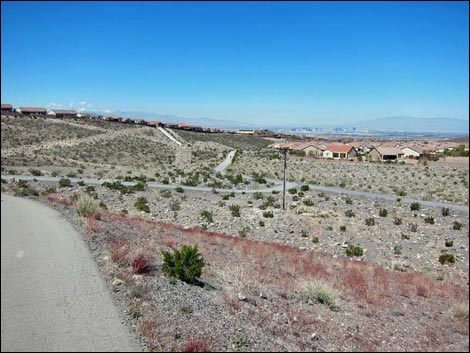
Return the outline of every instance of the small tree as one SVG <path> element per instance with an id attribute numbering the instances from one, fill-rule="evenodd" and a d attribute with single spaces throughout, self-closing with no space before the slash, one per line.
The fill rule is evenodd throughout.
<path id="1" fill-rule="evenodd" d="M 202 256 L 198 251 L 198 247 L 196 243 L 193 247 L 189 245 L 183 245 L 181 249 L 182 250 L 174 249 L 173 255 L 166 251 L 162 251 L 163 257 L 163 264 L 162 269 L 163 273 L 171 277 L 177 278 L 189 284 L 196 284 L 202 273 L 202 269 L 205 265 L 205 262 Z"/>

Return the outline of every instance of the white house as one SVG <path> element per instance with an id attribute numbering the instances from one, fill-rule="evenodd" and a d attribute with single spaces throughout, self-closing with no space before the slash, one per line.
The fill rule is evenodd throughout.
<path id="1" fill-rule="evenodd" d="M 405 147 L 400 150 L 404 153 L 404 158 L 418 158 L 423 154 L 424 150 L 424 149 L 418 146 L 408 146 L 410 147 Z"/>

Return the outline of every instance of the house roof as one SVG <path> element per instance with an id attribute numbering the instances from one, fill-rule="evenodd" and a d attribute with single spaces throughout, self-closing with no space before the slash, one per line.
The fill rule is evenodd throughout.
<path id="1" fill-rule="evenodd" d="M 424 152 L 424 149 L 418 146 L 407 146 L 403 148 L 402 149 L 402 150 L 406 148 L 408 148 L 412 150 L 421 154 Z"/>
<path id="2" fill-rule="evenodd" d="M 10 104 L 1 104 L 1 108 L 4 109 L 8 109 L 12 108 L 12 105 Z"/>
<path id="3" fill-rule="evenodd" d="M 378 152 L 383 156 L 384 155 L 395 155 L 404 154 L 403 151 L 397 148 L 393 147 L 384 147 L 378 146 L 380 147 L 375 147 Z"/>
<path id="4" fill-rule="evenodd" d="M 46 112 L 47 110 L 46 108 L 36 107 L 19 107 L 18 109 L 22 112 Z"/>
<path id="5" fill-rule="evenodd" d="M 51 111 L 57 114 L 77 114 L 77 112 L 73 110 L 53 110 Z"/>
<path id="6" fill-rule="evenodd" d="M 341 144 L 331 144 L 327 146 L 327 150 L 337 153 L 346 153 L 353 149 L 353 146 L 349 145 Z"/>

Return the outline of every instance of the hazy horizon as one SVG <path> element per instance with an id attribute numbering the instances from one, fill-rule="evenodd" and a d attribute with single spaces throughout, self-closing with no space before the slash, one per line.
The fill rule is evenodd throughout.
<path id="1" fill-rule="evenodd" d="M 1 101 L 16 106 L 41 106 L 51 109 L 73 109 L 79 111 L 138 111 L 195 118 L 200 117 L 249 123 L 282 125 L 343 124 L 390 117 L 469 119 L 468 42 L 468 2 L 198 2 L 184 3 L 174 2 L 2 2 L 2 32 Z M 55 20 L 36 23 L 42 15 Z"/>

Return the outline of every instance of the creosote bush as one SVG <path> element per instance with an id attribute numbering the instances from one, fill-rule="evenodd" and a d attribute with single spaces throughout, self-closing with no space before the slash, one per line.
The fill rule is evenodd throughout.
<path id="1" fill-rule="evenodd" d="M 197 244 L 193 246 L 187 245 L 182 246 L 181 250 L 174 249 L 172 254 L 166 251 L 162 251 L 163 257 L 163 263 L 162 270 L 167 276 L 177 278 L 189 284 L 196 284 L 202 273 L 202 269 L 205 264 L 205 262 L 202 256 L 198 251 L 198 247 Z"/>
<path id="2" fill-rule="evenodd" d="M 411 202 L 410 208 L 412 211 L 416 211 L 420 210 L 421 206 L 419 203 L 415 202 L 413 202 L 412 204 Z"/>
<path id="3" fill-rule="evenodd" d="M 71 182 L 70 179 L 64 178 L 63 178 L 59 180 L 58 186 L 61 187 L 66 187 L 71 186 Z"/>
<path id="4" fill-rule="evenodd" d="M 444 264 L 449 263 L 455 263 L 455 256 L 452 254 L 447 253 L 440 255 L 439 260 L 440 263 L 444 265 Z"/>
<path id="5" fill-rule="evenodd" d="M 356 246 L 349 244 L 347 249 L 346 250 L 346 254 L 351 257 L 354 256 L 358 256 L 358 257 L 363 255 L 363 250 L 360 246 Z"/>

